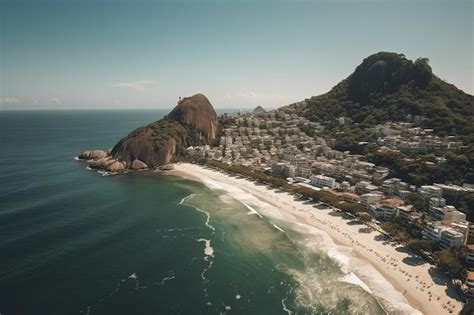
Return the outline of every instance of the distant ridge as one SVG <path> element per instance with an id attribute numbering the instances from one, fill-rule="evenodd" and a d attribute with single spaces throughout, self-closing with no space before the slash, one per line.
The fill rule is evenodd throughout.
<path id="1" fill-rule="evenodd" d="M 268 112 L 261 106 L 257 106 L 253 111 L 254 114 L 259 114 Z"/>

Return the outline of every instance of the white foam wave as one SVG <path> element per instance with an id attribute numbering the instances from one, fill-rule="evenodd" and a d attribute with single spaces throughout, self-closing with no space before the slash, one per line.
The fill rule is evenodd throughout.
<path id="1" fill-rule="evenodd" d="M 201 239 L 203 238 L 196 240 L 200 242 L 205 242 L 204 254 L 207 256 L 214 257 L 214 249 L 211 245 L 211 241 L 206 239 Z"/>
<path id="2" fill-rule="evenodd" d="M 73 158 L 74 160 L 79 161 L 80 160 L 78 156 L 77 156 Z"/>
<path id="3" fill-rule="evenodd" d="M 200 242 L 204 242 L 205 243 L 204 252 L 205 257 L 204 258 L 205 261 L 209 262 L 208 266 L 202 271 L 201 276 L 202 280 L 208 280 L 205 276 L 205 274 L 212 268 L 214 261 L 213 262 L 214 254 L 214 249 L 211 245 L 211 241 L 206 239 L 201 238 L 196 241 Z"/>
<path id="4" fill-rule="evenodd" d="M 180 204 L 184 204 L 184 202 L 194 197 L 196 194 L 192 193 L 194 194 L 191 194 L 181 199 L 182 200 L 178 203 Z"/>
<path id="5" fill-rule="evenodd" d="M 175 277 L 173 274 L 172 276 L 168 276 L 163 278 L 161 281 L 161 285 L 164 286 L 165 284 L 165 282 L 175 279 Z"/>
<path id="6" fill-rule="evenodd" d="M 283 312 L 284 310 L 288 315 L 292 315 L 293 313 L 294 312 L 287 308 L 287 307 L 285 303 L 285 301 L 288 299 L 286 298 L 285 298 L 281 300 Z"/>
<path id="7" fill-rule="evenodd" d="M 251 205 L 258 208 L 261 214 L 269 218 L 273 218 L 290 223 L 297 230 L 311 236 L 306 239 L 307 243 L 303 244 L 313 250 L 322 251 L 338 263 L 342 271 L 346 274 L 340 281 L 349 282 L 358 286 L 384 301 L 384 306 L 395 313 L 408 314 L 422 314 L 417 310 L 409 305 L 404 296 L 399 292 L 367 261 L 358 258 L 353 255 L 352 248 L 343 246 L 336 245 L 331 237 L 325 232 L 307 224 L 297 223 L 293 215 L 261 200 L 239 188 L 233 185 L 207 178 L 201 180 L 205 185 L 211 189 L 223 190 L 235 199 L 241 202 L 244 206 Z M 286 299 L 281 302 L 286 312 L 292 312 L 283 304 Z M 270 222 L 278 230 L 285 232 L 280 227 Z"/>
<path id="8" fill-rule="evenodd" d="M 241 203 L 250 210 L 248 213 L 249 215 L 253 215 L 254 214 L 261 218 L 263 218 L 261 214 L 256 210 L 249 205 L 244 202 Z"/>
<path id="9" fill-rule="evenodd" d="M 182 199 L 179 203 L 181 205 L 185 205 L 191 207 L 200 212 L 205 214 L 206 216 L 205 226 L 206 226 L 214 232 L 215 232 L 215 227 L 210 224 L 210 213 L 193 205 L 188 204 L 184 203 L 188 200 L 189 200 L 195 196 L 197 195 L 195 194 L 190 194 Z"/>
<path id="10" fill-rule="evenodd" d="M 219 182 L 213 180 L 207 179 L 203 179 L 203 183 L 211 189 L 218 190 L 225 190 L 223 185 Z"/>
<path id="11" fill-rule="evenodd" d="M 343 277 L 339 279 L 341 281 L 359 286 L 360 287 L 370 294 L 372 294 L 372 292 L 368 286 L 359 278 L 352 272 L 350 272 Z"/>
<path id="12" fill-rule="evenodd" d="M 200 180 L 209 188 L 215 190 L 219 190 L 224 191 L 230 195 L 234 199 L 240 202 L 248 208 L 248 206 L 258 208 L 260 215 L 277 219 L 290 221 L 294 219 L 294 216 L 287 212 L 268 203 L 262 201 L 253 195 L 235 186 L 222 182 L 220 182 L 206 178 Z"/>
<path id="13" fill-rule="evenodd" d="M 356 258 L 353 254 L 351 248 L 343 246 L 337 246 L 327 233 L 314 227 L 300 223 L 293 223 L 296 221 L 292 215 L 259 199 L 235 186 L 213 180 L 207 178 L 202 179 L 203 183 L 211 189 L 223 190 L 246 206 L 251 205 L 257 207 L 262 214 L 266 217 L 273 218 L 291 223 L 301 232 L 312 235 L 311 239 L 313 242 L 312 250 L 321 250 L 338 263 L 342 271 L 346 274 L 341 281 L 349 282 L 356 285 L 378 297 L 385 301 L 388 305 L 388 309 L 404 314 L 422 314 L 417 310 L 409 305 L 404 296 L 398 291 L 368 262 L 364 260 Z M 275 224 L 270 223 L 277 229 L 283 232 L 285 231 Z M 283 309 L 287 312 L 291 312 L 291 310 Z"/>
<path id="14" fill-rule="evenodd" d="M 103 176 L 110 176 L 119 174 L 121 173 L 115 172 L 111 172 L 100 170 L 97 172 Z"/>
<path id="15" fill-rule="evenodd" d="M 278 230 L 282 232 L 286 232 L 284 230 L 277 225 L 273 223 L 271 223 L 272 225 L 273 226 Z"/>
<path id="16" fill-rule="evenodd" d="M 366 291 L 377 297 L 381 298 L 385 301 L 384 306 L 390 310 L 402 314 L 422 314 L 410 305 L 403 295 L 392 286 L 373 266 L 370 262 L 354 257 L 352 248 L 345 246 L 336 245 L 327 233 L 314 227 L 301 223 L 294 223 L 295 229 L 306 234 L 314 236 L 305 240 L 305 245 L 311 248 L 321 250 L 338 263 L 341 269 L 346 275 L 342 280 L 357 285 Z"/>
<path id="17" fill-rule="evenodd" d="M 206 217 L 205 225 L 214 232 L 215 232 L 215 227 L 213 226 L 209 223 L 210 221 L 210 213 L 197 207 L 193 207 L 198 211 L 203 213 L 207 216 Z"/>

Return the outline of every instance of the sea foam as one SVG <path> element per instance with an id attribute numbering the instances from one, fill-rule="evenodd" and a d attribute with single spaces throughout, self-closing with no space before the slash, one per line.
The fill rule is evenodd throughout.
<path id="1" fill-rule="evenodd" d="M 206 239 L 201 239 L 203 238 L 196 240 L 200 242 L 205 242 L 204 254 L 207 256 L 214 257 L 214 249 L 211 245 L 211 241 Z"/>
<path id="2" fill-rule="evenodd" d="M 239 201 L 245 206 L 251 205 L 257 207 L 262 214 L 266 217 L 278 219 L 289 223 L 301 232 L 317 237 L 312 239 L 317 239 L 317 246 L 312 250 L 323 250 L 325 253 L 339 264 L 341 269 L 345 274 L 341 281 L 357 285 L 367 292 L 372 292 L 372 294 L 384 300 L 393 311 L 405 314 L 414 314 L 419 315 L 421 313 L 410 305 L 402 294 L 398 291 L 367 261 L 354 257 L 351 248 L 336 245 L 327 233 L 312 226 L 300 223 L 295 223 L 294 216 L 278 208 L 263 201 L 235 186 L 208 178 L 203 178 L 202 182 L 211 189 L 224 191 L 228 193 L 235 199 Z M 284 230 L 272 223 L 271 224 L 277 229 L 284 232 Z M 292 311 L 284 308 L 287 313 Z"/>
<path id="3" fill-rule="evenodd" d="M 252 207 L 244 202 L 241 203 L 248 209 L 249 209 L 249 210 L 248 214 L 250 215 L 254 214 L 261 218 L 263 218 L 261 214 L 256 210 Z"/>
<path id="4" fill-rule="evenodd" d="M 184 205 L 190 207 L 191 207 L 200 212 L 205 214 L 206 216 L 205 226 L 212 230 L 214 233 L 215 231 L 215 227 L 210 224 L 210 213 L 193 205 L 189 204 L 186 203 L 187 200 L 189 200 L 195 196 L 197 195 L 195 194 L 191 194 L 187 196 L 181 199 L 182 200 L 178 203 L 181 205 Z"/>

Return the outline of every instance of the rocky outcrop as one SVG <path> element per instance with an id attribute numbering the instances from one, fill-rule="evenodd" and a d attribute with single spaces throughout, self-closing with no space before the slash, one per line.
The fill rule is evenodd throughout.
<path id="1" fill-rule="evenodd" d="M 108 166 L 107 166 L 105 170 L 109 172 L 122 172 L 126 170 L 127 168 L 127 164 L 123 162 L 118 161 L 114 161 L 113 163 Z"/>
<path id="2" fill-rule="evenodd" d="M 87 151 L 81 154 L 79 158 L 89 160 L 90 168 L 101 169 L 112 172 L 119 172 L 127 169 L 140 170 L 150 168 L 155 168 L 170 164 L 175 161 L 176 156 L 182 157 L 186 155 L 186 148 L 190 146 L 211 144 L 216 140 L 218 125 L 217 115 L 208 99 L 203 94 L 197 94 L 190 97 L 182 98 L 168 116 L 146 126 L 135 129 L 128 135 L 119 141 L 109 153 L 101 150 Z"/>
<path id="3" fill-rule="evenodd" d="M 138 159 L 137 159 L 133 161 L 130 167 L 131 169 L 136 170 L 141 170 L 146 169 L 148 168 L 147 164 L 142 161 Z"/>
<path id="4" fill-rule="evenodd" d="M 91 160 L 95 160 L 103 158 L 107 156 L 108 154 L 106 151 L 102 150 L 92 150 L 90 151 L 86 151 L 79 155 L 79 159 Z"/>
<path id="5" fill-rule="evenodd" d="M 172 138 L 166 141 L 161 147 L 158 151 L 158 163 L 159 165 L 163 165 L 171 163 L 173 157 L 176 152 L 176 140 Z"/>
<path id="6" fill-rule="evenodd" d="M 89 162 L 89 167 L 93 168 L 94 169 L 105 169 L 110 165 L 117 161 L 110 156 L 106 156 L 106 157 L 96 160 Z"/>
<path id="7" fill-rule="evenodd" d="M 202 94 L 196 94 L 190 97 L 186 97 L 179 101 L 177 106 L 170 112 L 169 117 L 175 120 L 184 126 L 189 130 L 191 136 L 196 144 L 211 144 L 216 138 L 218 124 L 217 115 L 207 97 Z"/>
<path id="8" fill-rule="evenodd" d="M 159 169 L 163 171 L 169 171 L 174 170 L 174 164 L 166 164 L 162 166 L 161 165 Z"/>
<path id="9" fill-rule="evenodd" d="M 144 163 L 149 167 L 154 168 L 161 165 L 170 163 L 176 151 L 176 146 L 177 142 L 174 137 L 180 138 L 186 135 L 186 130 L 181 126 L 175 122 L 171 122 L 165 118 L 148 126 L 137 129 L 117 143 L 112 150 L 111 156 L 115 159 L 125 162 L 131 166 L 134 160 L 139 160 Z"/>

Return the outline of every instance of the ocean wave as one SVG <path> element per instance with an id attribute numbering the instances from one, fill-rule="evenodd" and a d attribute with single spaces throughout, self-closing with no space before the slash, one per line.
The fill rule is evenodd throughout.
<path id="1" fill-rule="evenodd" d="M 373 266 L 370 262 L 358 258 L 354 256 L 352 248 L 335 244 L 327 233 L 314 227 L 300 223 L 294 224 L 296 230 L 303 233 L 312 236 L 305 239 L 301 244 L 314 250 L 321 250 L 338 264 L 341 270 L 344 274 L 342 281 L 356 285 L 372 295 L 383 300 L 383 307 L 391 311 L 403 314 L 422 314 L 410 305 L 401 292 L 397 291 Z"/>
<path id="2" fill-rule="evenodd" d="M 278 230 L 282 232 L 285 232 L 282 228 L 277 225 L 273 223 L 271 223 L 273 227 L 274 227 Z"/>
<path id="3" fill-rule="evenodd" d="M 215 227 L 210 224 L 210 220 L 211 216 L 210 213 L 196 206 L 189 204 L 186 203 L 187 200 L 189 200 L 195 196 L 197 195 L 195 194 L 191 194 L 181 199 L 182 200 L 178 203 L 181 205 L 184 205 L 190 207 L 191 207 L 200 212 L 205 214 L 206 216 L 205 226 L 207 227 L 214 232 L 215 232 Z"/>
<path id="4" fill-rule="evenodd" d="M 97 173 L 101 174 L 103 176 L 111 176 L 116 175 L 121 173 L 118 172 L 110 172 L 102 170 L 98 170 Z"/>
<path id="5" fill-rule="evenodd" d="M 169 276 L 167 276 L 163 278 L 162 279 L 160 283 L 163 287 L 167 281 L 171 281 L 171 280 L 175 279 L 175 275 L 173 274 Z"/>
<path id="6" fill-rule="evenodd" d="M 199 242 L 205 242 L 204 254 L 209 257 L 214 257 L 214 249 L 211 245 L 211 240 L 203 239 L 202 238 L 197 240 Z M 206 256 L 205 260 L 207 258 Z"/>
<path id="7" fill-rule="evenodd" d="M 348 283 L 359 286 L 360 287 L 370 294 L 374 294 L 373 293 L 367 285 L 358 277 L 352 272 L 349 273 L 344 275 L 345 276 L 339 279 L 340 281 Z"/>
<path id="8" fill-rule="evenodd" d="M 235 200 L 241 203 L 250 210 L 248 207 L 257 207 L 259 211 L 258 214 L 280 220 L 289 221 L 294 220 L 294 216 L 285 211 L 274 206 L 268 203 L 262 201 L 253 195 L 248 193 L 241 189 L 232 185 L 231 185 L 206 178 L 201 180 L 209 189 L 224 191 Z"/>
<path id="9" fill-rule="evenodd" d="M 90 314 L 90 313 L 94 307 L 117 294 L 127 282 L 133 281 L 134 285 L 133 290 L 141 290 L 146 289 L 157 286 L 165 286 L 166 282 L 175 279 L 175 275 L 173 270 L 170 270 L 167 276 L 163 277 L 160 281 L 154 282 L 148 285 L 140 285 L 137 273 L 132 273 L 126 278 L 122 279 L 121 278 L 113 288 L 113 289 L 103 296 L 96 300 L 96 302 L 87 306 L 78 313 L 80 314 Z"/>
<path id="10" fill-rule="evenodd" d="M 214 257 L 214 249 L 211 244 L 211 240 L 201 238 L 196 240 L 196 241 L 205 243 L 204 250 L 204 260 L 209 263 L 207 267 L 201 272 L 201 276 L 202 280 L 208 281 L 208 280 L 205 275 L 212 267 L 214 263 L 213 259 Z"/>
<path id="11" fill-rule="evenodd" d="M 285 301 L 288 299 L 286 298 L 285 298 L 281 300 L 283 312 L 284 310 L 288 315 L 292 315 L 293 313 L 294 312 L 287 308 L 287 307 L 285 303 Z"/>
<path id="12" fill-rule="evenodd" d="M 218 190 L 223 190 L 235 199 L 239 201 L 250 210 L 253 206 L 258 208 L 260 213 L 269 218 L 274 218 L 288 223 L 297 231 L 312 237 L 305 239 L 305 246 L 314 251 L 322 251 L 332 259 L 337 262 L 344 276 L 339 280 L 359 287 L 365 292 L 370 293 L 384 302 L 384 308 L 403 314 L 422 314 L 411 306 L 402 294 L 398 291 L 367 261 L 355 257 L 351 248 L 343 246 L 336 245 L 333 240 L 327 233 L 312 226 L 300 223 L 295 223 L 294 217 L 290 214 L 274 206 L 262 201 L 251 194 L 229 184 L 206 178 L 202 180 L 205 185 L 211 189 Z M 270 222 L 275 228 L 283 232 L 285 231 L 271 222 Z M 315 288 L 308 287 L 306 291 L 310 291 Z M 299 279 L 303 280 L 306 276 L 303 276 Z"/>
<path id="13" fill-rule="evenodd" d="M 195 196 L 197 195 L 193 193 L 189 195 L 181 199 L 182 200 L 178 203 L 181 205 L 183 204 L 188 200 L 194 197 Z"/>
<path id="14" fill-rule="evenodd" d="M 255 209 L 251 207 L 251 206 L 244 202 L 241 203 L 250 210 L 248 213 L 250 215 L 254 214 L 261 218 L 263 218 L 261 214 Z"/>

